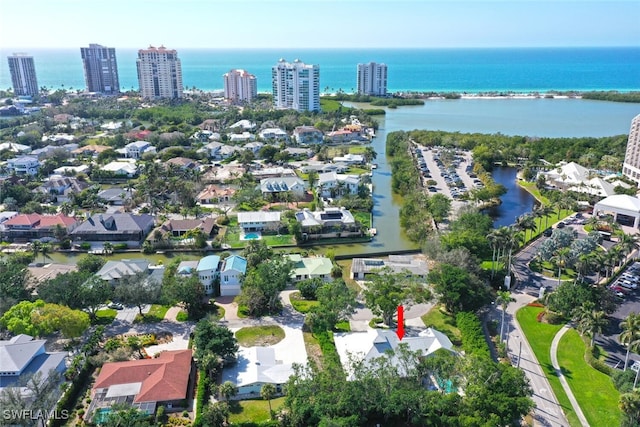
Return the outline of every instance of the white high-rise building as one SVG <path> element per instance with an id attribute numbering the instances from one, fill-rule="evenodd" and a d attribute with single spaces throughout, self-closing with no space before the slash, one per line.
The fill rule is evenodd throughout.
<path id="1" fill-rule="evenodd" d="M 224 83 L 224 97 L 234 103 L 249 103 L 257 97 L 257 81 L 255 75 L 251 74 L 244 70 L 240 69 L 233 69 L 223 75 Z"/>
<path id="2" fill-rule="evenodd" d="M 95 92 L 105 94 L 116 94 L 120 91 L 115 48 L 110 48 L 97 44 L 90 44 L 89 47 L 81 47 L 81 55 L 84 69 L 86 88 L 88 92 Z"/>
<path id="3" fill-rule="evenodd" d="M 14 53 L 13 55 L 8 57 L 8 62 L 14 93 L 17 96 L 37 96 L 39 93 L 39 88 L 36 75 L 34 60 L 33 56 L 28 55 L 25 53 Z"/>
<path id="4" fill-rule="evenodd" d="M 631 123 L 623 166 L 623 174 L 634 181 L 637 182 L 640 188 L 640 114 L 633 118 Z"/>
<path id="5" fill-rule="evenodd" d="M 357 88 L 358 94 L 377 96 L 387 96 L 387 68 L 386 64 L 379 64 L 371 61 L 370 63 L 357 65 Z"/>
<path id="6" fill-rule="evenodd" d="M 299 111 L 320 111 L 320 92 L 319 69 L 319 65 L 307 65 L 297 59 L 292 63 L 288 63 L 285 59 L 280 59 L 277 65 L 272 68 L 272 79 L 273 99 L 274 107 L 280 109 L 293 109 Z"/>
<path id="7" fill-rule="evenodd" d="M 138 77 L 141 95 L 144 98 L 154 99 L 161 98 L 182 98 L 183 89 L 181 63 L 176 51 L 167 49 L 164 46 L 156 47 L 151 46 L 147 49 L 138 50 L 137 69 Z"/>

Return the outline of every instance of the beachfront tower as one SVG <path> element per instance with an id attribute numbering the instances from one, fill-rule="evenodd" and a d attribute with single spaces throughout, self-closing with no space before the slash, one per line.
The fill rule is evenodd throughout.
<path id="1" fill-rule="evenodd" d="M 115 49 L 106 47 L 98 44 L 90 44 L 89 47 L 80 47 L 86 85 L 86 90 L 89 92 L 99 93 L 107 95 L 118 94 L 120 90 Z"/>
<path id="2" fill-rule="evenodd" d="M 24 53 L 14 53 L 13 55 L 8 57 L 8 61 L 12 84 L 15 96 L 29 96 L 33 97 L 37 96 L 39 92 L 39 88 L 36 76 L 35 66 L 33 57 Z"/>
<path id="3" fill-rule="evenodd" d="M 273 104 L 276 109 L 293 109 L 297 111 L 320 111 L 320 86 L 319 75 L 320 71 L 318 65 L 307 65 L 297 59 L 291 64 L 284 59 L 280 59 L 277 65 L 272 67 L 272 76 Z"/>
<path id="4" fill-rule="evenodd" d="M 244 70 L 240 69 L 233 69 L 223 75 L 224 83 L 224 97 L 235 104 L 240 104 L 249 103 L 257 97 L 257 81 L 255 75 L 251 74 Z"/>
<path id="5" fill-rule="evenodd" d="M 640 188 L 640 114 L 633 118 L 631 123 L 623 166 L 623 174 L 637 183 Z"/>
<path id="6" fill-rule="evenodd" d="M 357 65 L 357 94 L 387 97 L 387 68 L 386 64 L 379 64 L 371 61 L 370 63 Z"/>
<path id="7" fill-rule="evenodd" d="M 183 89 L 181 63 L 176 51 L 167 49 L 164 46 L 156 47 L 151 46 L 147 49 L 142 49 L 138 51 L 137 67 L 138 79 L 142 98 L 153 99 L 167 98 L 176 99 L 182 98 Z"/>

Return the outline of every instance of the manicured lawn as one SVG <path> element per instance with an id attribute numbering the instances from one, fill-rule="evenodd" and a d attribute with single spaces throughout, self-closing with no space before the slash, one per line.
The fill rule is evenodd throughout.
<path id="1" fill-rule="evenodd" d="M 568 398 L 565 393 L 552 365 L 550 355 L 550 349 L 553 338 L 563 325 L 553 325 L 537 322 L 536 316 L 545 309 L 542 307 L 536 307 L 526 306 L 517 311 L 516 316 L 519 323 L 542 369 L 550 384 L 557 399 L 571 426 L 581 426 L 580 422 L 574 411 Z"/>
<path id="2" fill-rule="evenodd" d="M 444 312 L 443 306 L 436 305 L 430 311 L 421 317 L 426 327 L 432 327 L 437 330 L 444 333 L 451 340 L 454 345 L 459 346 L 461 345 L 461 334 L 456 325 L 455 319 L 456 318 Z"/>
<path id="3" fill-rule="evenodd" d="M 502 262 L 497 262 L 489 260 L 486 260 L 482 261 L 480 266 L 482 270 L 491 271 L 492 268 L 492 264 L 496 271 L 499 271 L 505 268 L 505 263 L 501 261 Z"/>
<path id="4" fill-rule="evenodd" d="M 290 296 L 291 303 L 295 310 L 301 313 L 305 314 L 309 312 L 312 308 L 318 306 L 319 302 L 316 300 L 307 300 L 302 298 L 299 292 L 294 292 Z"/>
<path id="5" fill-rule="evenodd" d="M 176 319 L 176 320 L 181 322 L 188 321 L 189 317 L 187 312 L 183 310 L 182 310 L 177 314 Z"/>
<path id="6" fill-rule="evenodd" d="M 350 332 L 351 330 L 349 321 L 341 321 L 343 322 L 338 322 L 335 326 L 336 333 L 337 332 Z"/>
<path id="7" fill-rule="evenodd" d="M 519 185 L 530 193 L 535 198 L 540 202 L 546 205 L 550 205 L 550 200 L 541 194 L 539 189 L 536 187 L 536 183 L 532 182 L 518 181 Z"/>
<path id="8" fill-rule="evenodd" d="M 257 326 L 241 328 L 241 329 L 237 331 L 235 335 L 239 345 L 244 347 L 261 346 L 267 346 L 275 344 L 281 341 L 285 336 L 285 332 L 281 327 L 273 325 L 267 326 Z"/>
<path id="9" fill-rule="evenodd" d="M 241 423 L 258 423 L 270 420 L 269 407 L 269 403 L 265 400 L 246 400 L 235 402 L 231 405 L 231 412 L 229 420 L 232 424 Z M 285 397 L 279 397 L 281 398 L 272 399 L 271 404 L 272 410 L 276 411 L 284 405 Z"/>
<path id="10" fill-rule="evenodd" d="M 345 172 L 348 174 L 356 175 L 360 175 L 371 172 L 367 169 L 355 167 L 351 167 Z"/>
<path id="11" fill-rule="evenodd" d="M 346 110 L 350 109 L 341 105 L 340 101 L 329 99 L 325 97 L 321 97 L 320 102 L 321 111 L 326 113 L 327 112 L 334 112 L 340 109 Z"/>
<path id="12" fill-rule="evenodd" d="M 529 264 L 532 271 L 540 273 L 547 277 L 553 278 L 557 279 L 557 273 L 558 271 L 556 267 L 553 263 L 546 261 L 541 262 L 537 261 L 533 261 Z M 561 276 L 561 280 L 573 280 L 577 277 L 577 273 L 573 270 L 568 268 L 562 270 Z"/>
<path id="13" fill-rule="evenodd" d="M 97 319 L 94 323 L 94 324 L 103 325 L 107 325 L 112 323 L 115 318 L 118 312 L 114 309 L 101 309 L 96 312 L 96 315 Z"/>
<path id="14" fill-rule="evenodd" d="M 584 359 L 584 355 L 586 347 L 584 342 L 576 330 L 572 329 L 563 336 L 558 349 L 558 361 L 573 393 L 591 426 L 619 426 L 621 421 L 621 411 L 617 408 L 620 394 L 614 387 L 610 377 L 588 365 Z"/>
<path id="15" fill-rule="evenodd" d="M 282 235 L 263 235 L 262 238 L 266 243 L 269 246 L 295 245 L 295 240 L 293 235 L 284 234 Z"/>
<path id="16" fill-rule="evenodd" d="M 133 323 L 154 323 L 159 322 L 163 320 L 166 313 L 171 306 L 166 306 L 154 304 L 150 308 L 149 312 L 143 316 L 137 315 Z"/>
<path id="17" fill-rule="evenodd" d="M 371 213 L 358 211 L 359 212 L 352 212 L 355 220 L 359 222 L 364 226 L 368 228 L 371 228 Z"/>

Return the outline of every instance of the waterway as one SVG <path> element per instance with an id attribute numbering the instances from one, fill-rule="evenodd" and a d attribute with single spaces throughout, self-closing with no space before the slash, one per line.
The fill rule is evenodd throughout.
<path id="1" fill-rule="evenodd" d="M 416 248 L 399 225 L 400 198 L 391 192 L 391 170 L 385 154 L 386 134 L 394 131 L 421 129 L 518 135 L 550 137 L 590 136 L 594 137 L 627 134 L 632 117 L 640 113 L 640 105 L 575 99 L 461 99 L 457 100 L 430 100 L 423 106 L 388 109 L 386 116 L 379 118 L 379 128 L 372 144 L 377 153 L 377 168 L 373 172 L 374 199 L 373 226 L 379 233 L 368 243 L 321 246 L 312 248 L 321 251 L 331 248 L 337 255 L 368 254 L 385 251 L 397 251 Z M 532 210 L 535 200 L 515 183 L 515 168 L 497 168 L 493 175 L 496 181 L 504 185 L 508 191 L 503 197 L 503 203 L 490 213 L 495 219 L 495 226 L 508 225 L 518 216 Z M 143 256 L 157 262 L 169 262 L 171 257 L 156 254 Z M 52 258 L 59 262 L 74 262 L 73 258 L 52 254 Z M 115 254 L 113 258 L 141 257 L 139 253 Z M 198 258 L 199 254 L 193 253 L 180 256 L 192 259 Z"/>

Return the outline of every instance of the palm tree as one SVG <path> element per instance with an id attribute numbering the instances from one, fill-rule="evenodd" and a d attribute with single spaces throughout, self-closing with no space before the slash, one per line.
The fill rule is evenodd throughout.
<path id="1" fill-rule="evenodd" d="M 60 206 L 60 211 L 63 215 L 68 216 L 73 212 L 73 206 L 68 202 L 62 202 Z"/>
<path id="2" fill-rule="evenodd" d="M 597 260 L 596 259 L 597 253 L 595 252 L 585 253 L 579 255 L 576 261 L 575 266 L 578 273 L 576 277 L 576 283 L 584 278 L 588 274 L 591 272 L 596 265 Z"/>
<path id="3" fill-rule="evenodd" d="M 506 310 L 510 302 L 515 302 L 515 299 L 511 295 L 509 291 L 498 291 L 497 293 L 496 304 L 500 304 L 502 309 L 500 336 L 499 341 L 502 342 L 503 333 L 504 329 L 504 319 Z"/>
<path id="4" fill-rule="evenodd" d="M 541 205 L 533 212 L 537 212 L 538 217 L 546 219 L 545 220 L 545 227 L 543 228 L 547 229 L 548 227 L 548 220 L 550 215 L 554 212 L 552 208 L 549 206 L 545 205 Z"/>
<path id="5" fill-rule="evenodd" d="M 630 313 L 619 325 L 622 330 L 622 332 L 619 337 L 620 342 L 627 347 L 623 371 L 626 370 L 628 364 L 629 356 L 631 350 L 636 351 L 640 346 L 640 314 L 636 313 Z"/>
<path id="6" fill-rule="evenodd" d="M 221 396 L 228 402 L 229 402 L 231 397 L 236 396 L 238 392 L 238 389 L 235 384 L 230 381 L 225 381 L 224 383 L 219 386 L 218 391 Z"/>
<path id="7" fill-rule="evenodd" d="M 532 235 L 537 229 L 535 218 L 531 215 L 523 215 L 517 218 L 516 224 L 516 228 L 520 229 L 520 230 L 524 231 L 525 235 L 525 241 L 527 241 L 526 237 L 526 233 L 528 230 L 531 231 L 530 239 Z"/>
<path id="8" fill-rule="evenodd" d="M 42 247 L 42 243 L 38 240 L 36 240 L 31 243 L 31 249 L 34 257 L 34 261 L 37 257 L 38 253 L 40 253 Z"/>
<path id="9" fill-rule="evenodd" d="M 607 314 L 603 311 L 590 310 L 582 314 L 578 323 L 578 328 L 581 333 L 591 336 L 590 343 L 590 347 L 593 347 L 596 335 L 603 332 L 602 331 L 608 324 Z"/>
<path id="10" fill-rule="evenodd" d="M 635 390 L 629 393 L 625 393 L 620 396 L 619 407 L 623 412 L 626 416 L 627 420 L 632 421 L 630 422 L 621 424 L 626 426 L 637 425 L 637 420 L 640 419 L 640 393 Z"/>
<path id="11" fill-rule="evenodd" d="M 496 262 L 497 260 L 496 255 L 499 255 L 499 249 L 502 243 L 500 240 L 500 235 L 495 228 L 492 232 L 487 235 L 487 239 L 492 247 L 492 256 L 491 275 L 492 279 L 495 273 L 496 267 Z"/>
<path id="12" fill-rule="evenodd" d="M 639 240 L 640 236 L 637 234 L 632 235 L 624 233 L 620 229 L 620 231 L 615 232 L 619 239 L 617 244 L 621 249 L 625 255 L 629 255 L 631 253 L 635 250 L 639 248 L 640 245 Z"/>
<path id="13" fill-rule="evenodd" d="M 563 269 L 567 267 L 570 262 L 572 257 L 571 250 L 568 246 L 564 248 L 559 248 L 551 259 L 551 261 L 555 263 L 558 268 L 558 286 L 561 282 L 561 274 Z"/>
<path id="14" fill-rule="evenodd" d="M 109 242 L 105 242 L 103 245 L 103 254 L 107 255 L 112 254 L 114 249 L 112 244 Z"/>
<path id="15" fill-rule="evenodd" d="M 271 418 L 273 418 L 271 403 L 271 399 L 275 396 L 276 392 L 276 389 L 274 385 L 269 383 L 265 383 L 262 387 L 260 392 L 263 399 L 268 401 L 269 406 L 269 410 Z"/>
<path id="16" fill-rule="evenodd" d="M 518 248 L 523 241 L 523 235 L 519 233 L 519 231 L 514 227 L 508 227 L 508 233 L 505 241 L 505 245 L 508 250 L 508 254 L 507 275 L 511 275 L 511 262 L 512 254 L 513 250 Z"/>
<path id="17" fill-rule="evenodd" d="M 51 251 L 51 245 L 47 243 L 43 243 L 40 248 L 40 252 L 43 258 L 43 262 L 46 262 L 46 258 L 48 258 L 48 255 Z"/>

